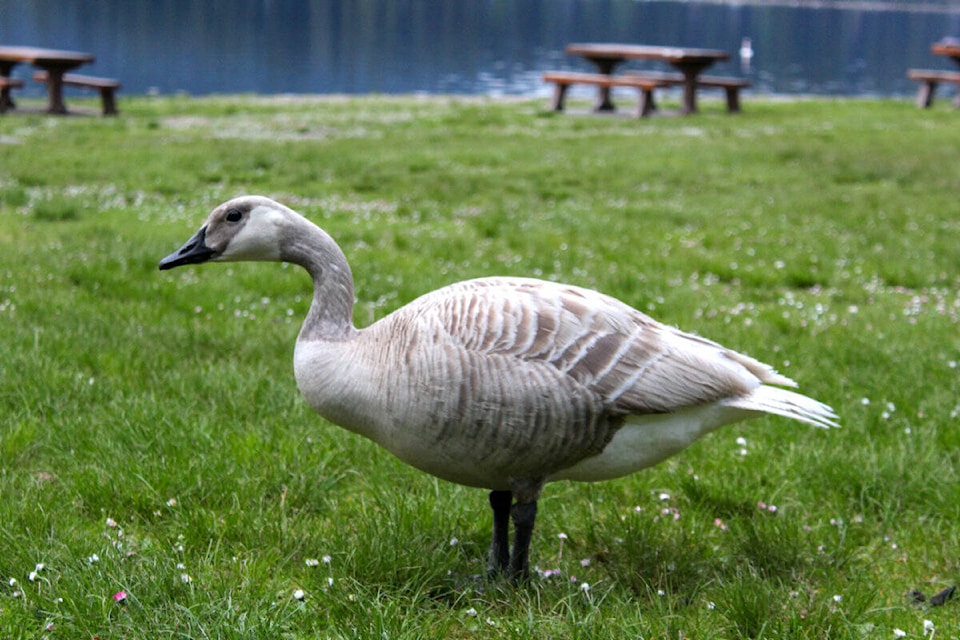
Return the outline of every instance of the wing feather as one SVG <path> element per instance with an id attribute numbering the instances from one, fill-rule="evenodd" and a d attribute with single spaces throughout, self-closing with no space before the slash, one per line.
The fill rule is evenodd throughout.
<path id="1" fill-rule="evenodd" d="M 463 348 L 485 354 L 515 357 L 527 366 L 553 368 L 561 371 L 594 394 L 615 414 L 666 413 L 723 399 L 745 395 L 764 382 L 787 385 L 794 384 L 764 364 L 705 339 L 665 326 L 612 297 L 576 287 L 526 279 L 487 278 L 460 283 L 435 293 L 445 292 L 447 300 L 469 298 L 467 303 L 449 311 L 469 315 L 445 322 L 448 337 Z"/>

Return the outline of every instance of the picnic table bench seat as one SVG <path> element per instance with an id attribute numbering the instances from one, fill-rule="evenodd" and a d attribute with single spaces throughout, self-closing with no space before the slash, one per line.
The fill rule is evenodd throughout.
<path id="1" fill-rule="evenodd" d="M 99 90 L 101 96 L 103 116 L 117 115 L 115 93 L 121 86 L 121 82 L 115 79 L 68 73 L 63 75 L 63 84 Z M 38 82 L 44 83 L 48 82 L 48 74 L 43 71 L 38 71 L 33 74 L 33 79 Z"/>
<path id="2" fill-rule="evenodd" d="M 928 108 L 931 106 L 937 86 L 941 83 L 952 83 L 958 85 L 958 95 L 954 102 L 955 106 L 960 107 L 960 72 L 954 72 L 938 70 L 916 69 L 908 69 L 908 78 L 915 81 L 920 82 L 916 102 L 918 107 L 923 108 Z"/>
<path id="3" fill-rule="evenodd" d="M 6 111 L 9 104 L 13 104 L 9 98 L 10 90 L 16 88 L 22 88 L 24 84 L 23 80 L 19 79 L 0 75 L 0 93 L 2 93 L 3 99 L 0 99 L 0 114 Z"/>
<path id="4" fill-rule="evenodd" d="M 733 77 L 707 76 L 702 75 L 697 77 L 696 81 L 697 87 L 710 88 L 723 88 L 726 95 L 727 109 L 729 113 L 736 113 L 741 110 L 739 95 L 740 91 L 751 86 L 750 81 L 744 78 Z M 675 86 L 684 84 L 684 77 L 681 73 L 671 72 L 641 71 L 627 71 L 624 75 L 653 79 L 663 82 L 665 86 Z"/>
<path id="5" fill-rule="evenodd" d="M 640 92 L 637 113 L 638 117 L 646 117 L 654 110 L 653 89 L 667 85 L 659 80 L 594 73 L 571 72 L 561 71 L 549 71 L 543 74 L 544 81 L 556 85 L 551 104 L 552 110 L 559 111 L 563 110 L 568 89 L 572 84 L 586 84 L 604 87 L 630 87 L 637 88 Z"/>
<path id="6" fill-rule="evenodd" d="M 594 73 L 589 73 L 558 71 L 549 71 L 544 73 L 543 80 L 556 85 L 551 103 L 551 108 L 556 111 L 563 111 L 568 88 L 574 84 L 586 84 L 604 87 L 633 87 L 640 91 L 637 113 L 638 117 L 645 117 L 650 115 L 654 109 L 653 90 L 658 87 L 668 86 L 666 82 L 660 80 L 630 75 L 613 75 Z"/>

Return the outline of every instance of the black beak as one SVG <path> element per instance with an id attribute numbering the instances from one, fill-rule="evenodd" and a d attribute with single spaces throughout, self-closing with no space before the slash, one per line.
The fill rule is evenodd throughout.
<path id="1" fill-rule="evenodd" d="M 184 265 L 189 264 L 203 263 L 212 258 L 216 252 L 205 244 L 205 239 L 206 227 L 202 227 L 199 231 L 178 250 L 162 259 L 159 264 L 159 270 L 165 270 Z"/>

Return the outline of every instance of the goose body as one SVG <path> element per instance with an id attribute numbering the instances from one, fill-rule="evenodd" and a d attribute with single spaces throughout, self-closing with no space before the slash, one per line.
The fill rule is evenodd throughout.
<path id="1" fill-rule="evenodd" d="M 185 246 L 161 261 L 160 269 L 207 261 L 280 260 L 302 265 L 314 280 L 314 298 L 296 343 L 294 362 L 296 381 L 305 400 L 325 419 L 372 440 L 412 466 L 448 481 L 488 489 L 495 517 L 490 571 L 508 571 L 515 579 L 527 573 L 527 551 L 540 491 L 553 480 L 596 481 L 620 477 L 660 462 L 716 428 L 753 416 L 775 414 L 824 428 L 837 425 L 830 407 L 782 387 L 796 385 L 767 365 L 708 340 L 666 326 L 610 296 L 579 287 L 523 278 L 483 278 L 453 284 L 424 295 L 360 331 L 352 325 L 353 279 L 346 258 L 329 234 L 290 209 L 264 197 L 246 196 L 221 204 Z M 507 547 L 507 519 L 512 515 L 516 532 L 512 556 Z"/>

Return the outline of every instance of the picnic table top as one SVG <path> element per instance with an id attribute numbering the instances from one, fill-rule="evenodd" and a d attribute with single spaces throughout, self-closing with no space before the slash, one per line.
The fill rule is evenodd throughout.
<path id="1" fill-rule="evenodd" d="M 948 56 L 954 58 L 960 58 L 960 42 L 939 42 L 933 44 L 931 48 L 934 54 Z"/>
<path id="2" fill-rule="evenodd" d="M 567 46 L 565 50 L 568 54 L 581 56 L 593 59 L 608 59 L 612 60 L 635 59 L 649 59 L 662 60 L 675 63 L 680 62 L 714 62 L 728 59 L 729 55 L 726 51 L 715 49 L 692 48 L 678 47 L 612 43 L 575 43 Z"/>
<path id="3" fill-rule="evenodd" d="M 15 62 L 20 62 L 48 64 L 60 64 L 76 66 L 93 62 L 96 57 L 92 54 L 83 52 L 26 46 L 0 46 L 0 60 Z"/>

